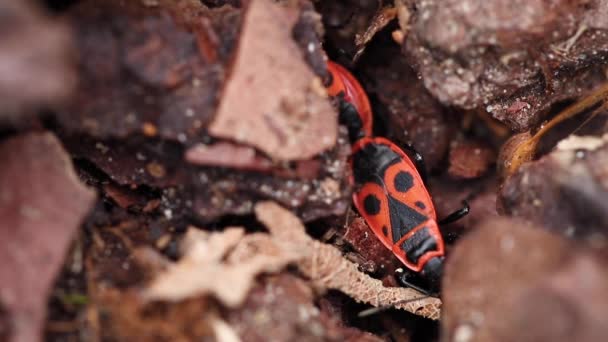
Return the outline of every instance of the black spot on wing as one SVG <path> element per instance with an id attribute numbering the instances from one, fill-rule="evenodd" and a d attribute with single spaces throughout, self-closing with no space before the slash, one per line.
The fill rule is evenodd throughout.
<path id="1" fill-rule="evenodd" d="M 394 180 L 394 186 L 397 191 L 402 192 L 406 192 L 413 187 L 414 183 L 414 181 L 413 177 L 411 173 L 406 171 L 399 171 L 395 177 Z"/>
<path id="2" fill-rule="evenodd" d="M 426 206 L 423 202 L 419 201 L 416 201 L 415 204 L 415 206 L 421 209 L 425 209 L 426 207 Z"/>
<path id="3" fill-rule="evenodd" d="M 388 237 L 388 228 L 385 226 L 382 227 L 382 232 L 384 236 Z"/>
<path id="4" fill-rule="evenodd" d="M 428 217 L 420 213 L 403 203 L 389 195 L 388 197 L 389 203 L 391 227 L 392 227 L 393 243 L 397 243 L 402 237 L 416 227 L 428 220 Z"/>
<path id="5" fill-rule="evenodd" d="M 380 201 L 376 196 L 372 194 L 368 194 L 364 199 L 363 203 L 365 212 L 370 215 L 377 215 L 380 211 Z"/>
<path id="6" fill-rule="evenodd" d="M 434 237 L 430 233 L 428 227 L 424 227 L 416 232 L 409 238 L 402 243 L 402 249 L 406 252 L 406 256 L 409 261 L 415 264 L 418 263 L 419 258 L 427 252 L 437 250 L 437 242 Z"/>

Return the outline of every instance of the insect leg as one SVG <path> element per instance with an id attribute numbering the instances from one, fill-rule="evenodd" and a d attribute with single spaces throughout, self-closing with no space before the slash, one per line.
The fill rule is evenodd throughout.
<path id="1" fill-rule="evenodd" d="M 412 154 L 417 169 L 424 183 L 426 183 L 428 178 L 428 172 L 423 156 L 416 150 L 412 144 L 408 143 L 403 145 L 404 148 Z"/>
<path id="2" fill-rule="evenodd" d="M 451 223 L 456 221 L 467 215 L 469 213 L 470 209 L 468 202 L 465 200 L 462 201 L 463 207 L 457 210 L 450 214 L 449 215 L 438 222 L 439 225 L 443 225 Z"/>
<path id="3" fill-rule="evenodd" d="M 413 289 L 429 297 L 438 297 L 438 295 L 434 293 L 432 293 L 428 290 L 411 283 L 407 280 L 407 274 L 401 269 L 397 269 L 395 272 L 395 277 L 398 283 L 403 287 L 408 287 Z"/>

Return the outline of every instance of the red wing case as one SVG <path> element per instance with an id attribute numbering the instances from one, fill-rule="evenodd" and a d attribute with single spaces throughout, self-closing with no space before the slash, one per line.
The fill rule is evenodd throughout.
<path id="1" fill-rule="evenodd" d="M 409 268 L 417 272 L 421 271 L 427 261 L 433 257 L 444 255 L 444 244 L 436 220 L 436 213 L 431 199 L 414 164 L 400 148 L 385 138 L 361 138 L 353 147 L 352 166 L 356 184 L 362 185 L 353 195 L 353 200 L 359 212 L 383 244 L 388 248 Z"/>
<path id="2" fill-rule="evenodd" d="M 352 104 L 357 111 L 361 120 L 365 136 L 372 136 L 373 121 L 371 108 L 368 97 L 360 84 L 354 76 L 346 69 L 340 65 L 330 61 L 328 61 L 328 69 L 332 77 L 331 82 L 327 88 L 329 96 L 338 96 L 343 92 L 344 100 Z"/>

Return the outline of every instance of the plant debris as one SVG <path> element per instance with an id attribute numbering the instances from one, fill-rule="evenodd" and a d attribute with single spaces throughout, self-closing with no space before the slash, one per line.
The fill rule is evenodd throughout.
<path id="1" fill-rule="evenodd" d="M 607 229 L 608 112 L 607 107 L 608 1 L 604 0 L 442 0 L 297 0 L 75 1 L 45 0 L 0 4 L 0 118 L 0 232 L 3 236 L 0 305 L 0 340 L 13 341 L 268 341 L 509 341 L 602 340 L 605 334 Z M 401 279 L 424 288 L 426 274 L 408 269 L 377 237 L 353 206 L 353 193 L 365 185 L 354 179 L 353 147 L 344 120 L 345 99 L 327 94 L 326 86 L 332 82 L 327 60 L 340 64 L 357 79 L 369 100 L 375 136 L 388 139 L 414 160 L 418 151 L 425 159 L 415 163 L 427 189 L 438 223 L 468 203 L 470 213 L 458 221 L 440 225 L 446 266 L 437 298 L 403 285 Z M 416 206 L 410 197 L 404 205 Z"/>
<path id="2" fill-rule="evenodd" d="M 311 239 L 305 232 L 305 228 L 294 215 L 272 202 L 266 202 L 256 205 L 255 211 L 257 217 L 269 230 L 271 234 L 288 250 L 297 251 L 303 255 L 298 264 L 300 271 L 310 278 L 314 285 L 321 288 L 340 290 L 359 302 L 365 302 L 377 307 L 389 305 L 432 319 L 439 319 L 441 302 L 438 298 L 427 297 L 412 288 L 387 288 L 382 285 L 381 281 L 374 279 L 359 271 L 356 265 L 343 257 L 340 251 L 330 246 Z M 406 302 L 416 298 L 423 298 L 412 302 Z"/>
<path id="3" fill-rule="evenodd" d="M 281 160 L 307 159 L 333 146 L 336 140 L 337 122 L 334 112 L 326 98 L 326 93 L 320 78 L 316 77 L 301 57 L 297 47 L 291 36 L 291 30 L 297 21 L 297 12 L 293 9 L 285 8 L 268 1 L 251 1 L 245 10 L 242 30 L 235 57 L 222 96 L 216 116 L 210 126 L 209 131 L 212 136 L 230 139 L 255 146 L 269 155 L 272 159 Z M 277 73 L 287 77 L 276 77 Z"/>
<path id="4" fill-rule="evenodd" d="M 54 279 L 62 267 L 65 254 L 81 223 L 94 202 L 95 193 L 79 182 L 68 156 L 55 136 L 50 133 L 30 133 L 5 140 L 0 145 L 0 157 L 5 164 L 0 170 L 0 240 L 2 245 L 0 249 L 0 280 L 2 287 L 0 302 L 3 312 L 0 325 L 8 329 L 1 334 L 10 337 L 8 341 L 35 341 L 40 339 L 45 320 L 47 298 L 51 291 Z"/>
<path id="5" fill-rule="evenodd" d="M 183 255 L 177 265 L 169 267 L 166 272 L 160 274 L 144 292 L 143 296 L 149 300 L 164 300 L 177 301 L 200 294 L 212 293 L 225 305 L 229 307 L 237 307 L 242 303 L 254 283 L 257 275 L 263 272 L 276 272 L 297 258 L 298 254 L 289 255 L 287 251 L 282 250 L 255 235 L 250 235 L 247 240 L 243 238 L 243 228 L 229 228 L 220 233 L 214 233 L 210 234 L 192 229 L 188 231 L 182 242 L 183 248 Z M 239 249 L 252 249 L 251 244 L 259 245 L 255 249 L 258 253 L 245 259 L 233 257 L 233 262 L 225 262 L 221 261 L 228 249 L 235 249 L 232 254 L 252 255 Z M 225 284 L 232 284 L 228 288 Z"/>
<path id="6" fill-rule="evenodd" d="M 574 104 L 565 109 L 543 126 L 533 135 L 528 132 L 524 132 L 513 136 L 503 146 L 500 157 L 501 165 L 501 171 L 503 178 L 512 174 L 524 163 L 531 160 L 535 155 L 541 140 L 545 135 L 559 124 L 566 120 L 578 115 L 588 114 L 585 123 L 606 109 L 608 97 L 608 85 L 604 85 Z"/>

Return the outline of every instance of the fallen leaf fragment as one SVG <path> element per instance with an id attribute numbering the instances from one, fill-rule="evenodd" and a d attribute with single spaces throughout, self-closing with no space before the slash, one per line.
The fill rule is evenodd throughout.
<path id="1" fill-rule="evenodd" d="M 185 160 L 190 163 L 195 165 L 224 167 L 247 170 L 264 171 L 270 170 L 273 166 L 272 162 L 268 159 L 258 154 L 254 148 L 248 146 L 244 146 L 226 142 L 219 142 L 212 145 L 208 145 L 200 143 L 189 148 L 185 153 Z"/>
<path id="2" fill-rule="evenodd" d="M 364 261 L 365 259 L 365 264 L 359 263 L 360 265 L 365 266 L 365 270 L 376 275 L 380 278 L 389 274 L 393 274 L 396 269 L 402 266 L 401 262 L 396 259 L 391 251 L 386 248 L 379 239 L 373 238 L 373 232 L 361 217 L 357 217 L 341 231 L 338 231 L 344 241 L 350 245 L 357 254 L 361 256 Z"/>
<path id="3" fill-rule="evenodd" d="M 503 177 L 505 178 L 515 173 L 523 164 L 532 160 L 536 153 L 540 140 L 551 130 L 559 124 L 566 120 L 579 115 L 588 114 L 589 116 L 586 120 L 588 121 L 608 107 L 608 84 L 605 84 L 594 91 L 579 101 L 566 108 L 544 125 L 533 135 L 528 132 L 521 133 L 513 136 L 504 144 L 499 157 L 499 169 Z"/>
<path id="4" fill-rule="evenodd" d="M 183 256 L 178 262 L 168 267 L 166 271 L 159 274 L 143 292 L 143 297 L 148 300 L 178 301 L 195 296 L 210 294 L 217 298 L 228 307 L 237 307 L 244 301 L 258 274 L 266 272 L 277 272 L 289 263 L 295 260 L 294 254 L 278 248 L 270 248 L 278 253 L 274 255 L 260 253 L 256 254 L 249 253 L 246 257 L 234 259 L 222 260 L 232 249 L 238 250 L 239 246 L 245 246 L 253 239 L 257 239 L 259 235 L 253 234 L 244 237 L 244 230 L 240 228 L 229 228 L 219 233 L 209 233 L 191 228 L 186 235 L 182 244 Z"/>
<path id="5" fill-rule="evenodd" d="M 316 287 L 323 289 L 337 289 L 349 295 L 357 301 L 377 306 L 393 305 L 398 308 L 432 319 L 439 319 L 441 302 L 438 298 L 430 298 L 410 288 L 385 288 L 380 280 L 374 279 L 359 271 L 357 265 L 345 259 L 339 250 L 332 246 L 321 243 L 308 236 L 302 223 L 295 215 L 273 202 L 262 202 L 257 204 L 254 210 L 258 219 L 268 228 L 271 234 L 259 233 L 243 235 L 243 228 L 229 228 L 219 233 L 209 233 L 194 229 L 189 230 L 182 244 L 183 256 L 177 263 L 168 267 L 167 271 L 160 273 L 142 293 L 146 300 L 178 301 L 200 295 L 210 294 L 217 298 L 226 306 L 234 308 L 242 304 L 255 282 L 257 274 L 278 272 L 288 264 L 294 264 L 309 278 Z"/>
<path id="6" fill-rule="evenodd" d="M 304 61 L 297 45 L 292 38 L 292 31 L 298 16 L 298 12 L 290 7 L 280 5 L 267 0 L 253 0 L 246 6 L 241 33 L 233 62 L 223 92 L 216 116 L 209 128 L 210 134 L 216 137 L 230 139 L 256 147 L 277 160 L 298 160 L 307 159 L 334 146 L 337 136 L 337 118 L 328 100 L 315 91 L 316 77 Z"/>
<path id="7" fill-rule="evenodd" d="M 55 136 L 49 133 L 32 133 L 11 138 L 0 144 L 0 159 L 3 163 L 0 171 L 0 282 L 2 289 L 0 293 L 0 305 L 6 312 L 6 317 L 11 325 L 9 342 L 27 342 L 40 340 L 41 329 L 46 313 L 48 296 L 55 277 L 61 268 L 67 250 L 81 222 L 93 204 L 95 197 L 94 192 L 82 185 L 73 170 L 70 159 Z"/>
<path id="8" fill-rule="evenodd" d="M 314 240 L 306 233 L 305 228 L 298 218 L 290 212 L 273 202 L 262 202 L 257 204 L 254 210 L 258 219 L 267 227 L 274 239 L 280 242 L 280 247 L 293 251 L 302 256 L 295 262 L 301 272 L 308 276 L 315 285 L 320 288 L 340 290 L 357 301 L 367 303 L 376 306 L 394 305 L 395 308 L 402 309 L 418 315 L 432 319 L 438 319 L 440 315 L 441 300 L 437 298 L 426 298 L 410 302 L 403 302 L 426 296 L 411 288 L 387 288 L 383 286 L 381 281 L 373 278 L 359 271 L 357 265 L 345 259 L 340 251 L 334 247 Z"/>

